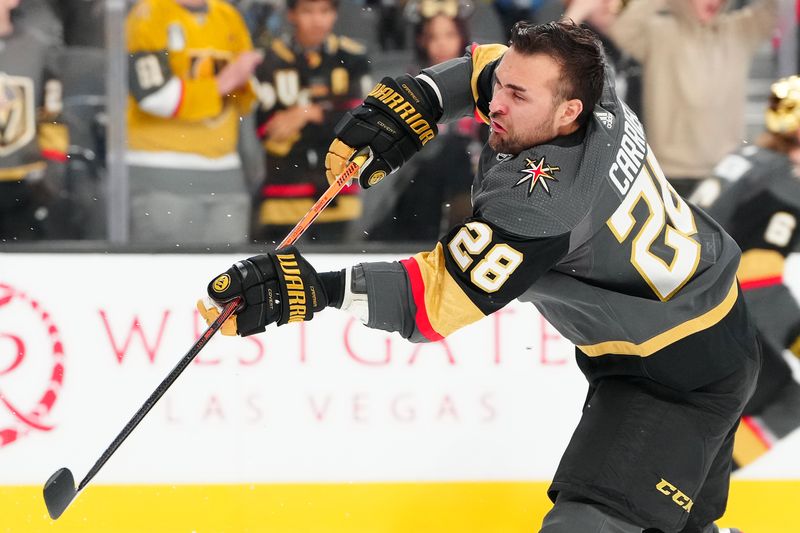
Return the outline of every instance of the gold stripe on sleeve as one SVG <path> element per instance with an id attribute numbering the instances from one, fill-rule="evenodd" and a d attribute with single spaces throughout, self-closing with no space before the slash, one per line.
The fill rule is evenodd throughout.
<path id="1" fill-rule="evenodd" d="M 507 49 L 506 45 L 494 44 L 476 46 L 472 51 L 472 65 L 473 67 L 471 79 L 471 85 L 473 97 L 476 107 L 479 98 L 478 91 L 478 82 L 479 76 L 483 69 L 487 64 L 501 56 Z M 476 108 L 478 113 L 487 125 L 489 122 L 488 118 Z"/>
<path id="2" fill-rule="evenodd" d="M 419 267 L 424 286 L 425 304 L 427 315 L 431 325 L 436 332 L 445 337 L 464 326 L 477 321 L 485 316 L 463 291 L 447 270 L 445 266 L 444 249 L 441 243 L 437 243 L 436 248 L 430 252 L 419 253 L 414 257 Z"/>

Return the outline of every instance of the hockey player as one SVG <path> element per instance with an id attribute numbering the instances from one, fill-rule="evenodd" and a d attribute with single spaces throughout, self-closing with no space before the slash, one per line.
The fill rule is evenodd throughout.
<path id="1" fill-rule="evenodd" d="M 747 406 L 735 440 L 734 457 L 736 467 L 749 464 L 770 450 L 776 442 L 800 426 L 800 385 L 793 379 L 791 369 L 782 354 L 787 349 L 800 358 L 800 307 L 787 286 L 783 283 L 784 263 L 788 254 L 800 250 L 800 232 L 796 226 L 800 215 L 800 76 L 790 76 L 772 84 L 769 107 L 766 112 L 766 131 L 754 145 L 741 148 L 721 161 L 715 169 L 715 176 L 703 182 L 692 198 L 721 224 L 739 244 L 743 252 L 738 274 L 742 290 L 764 344 L 764 361 L 755 394 Z"/>
<path id="2" fill-rule="evenodd" d="M 328 187 L 323 175 L 325 155 L 336 124 L 345 112 L 359 103 L 370 87 L 368 61 L 363 46 L 349 38 L 331 33 L 337 18 L 338 0 L 289 0 L 287 17 L 293 31 L 266 43 L 265 60 L 256 71 L 260 104 L 257 110 L 258 133 L 266 153 L 266 179 L 256 197 L 257 211 L 254 235 L 257 239 L 280 240 Z M 349 222 L 360 216 L 362 207 L 357 187 L 349 187 L 343 191 L 321 215 L 316 223 L 309 231 L 311 235 L 330 241 L 342 238 Z"/>
<path id="3" fill-rule="evenodd" d="M 473 217 L 444 235 L 433 250 L 399 262 L 363 263 L 342 271 L 317 274 L 294 246 L 239 262 L 210 283 L 207 291 L 216 304 L 198 303 L 207 321 L 218 315 L 218 305 L 240 295 L 245 302 L 225 329 L 243 336 L 264 331 L 266 324 L 304 321 L 328 306 L 350 310 L 370 327 L 397 332 L 413 341 L 434 341 L 503 307 L 514 298 L 533 303 L 562 334 L 576 345 L 576 361 L 590 384 L 583 415 L 557 470 L 548 494 L 555 504 L 541 526 L 542 533 L 611 532 L 718 532 L 713 522 L 725 512 L 733 441 L 739 417 L 755 386 L 760 360 L 758 344 L 735 278 L 740 252 L 734 241 L 707 215 L 683 201 L 668 184 L 645 140 L 639 120 L 616 96 L 598 42 L 590 31 L 565 22 L 534 25 L 522 21 L 513 28 L 509 48 L 499 45 L 474 46 L 466 56 L 424 69 L 420 75 L 385 78 L 339 126 L 327 160 L 330 173 L 337 176 L 354 151 L 369 145 L 375 157 L 363 167 L 359 179 L 363 187 L 373 185 L 407 160 L 437 134 L 436 125 L 476 112 L 493 128 L 473 185 Z"/>

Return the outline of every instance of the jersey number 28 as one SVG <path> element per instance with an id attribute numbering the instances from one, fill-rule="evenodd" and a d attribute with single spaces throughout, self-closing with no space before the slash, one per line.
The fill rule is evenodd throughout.
<path id="1" fill-rule="evenodd" d="M 465 224 L 449 242 L 448 248 L 452 257 L 461 270 L 465 272 L 471 268 L 470 279 L 473 284 L 488 293 L 493 293 L 500 289 L 517 267 L 522 263 L 523 254 L 505 243 L 496 243 L 476 264 L 472 265 L 492 241 L 492 229 L 485 223 L 474 221 Z"/>
<path id="2" fill-rule="evenodd" d="M 697 232 L 692 212 L 688 204 L 676 194 L 667 181 L 657 162 L 649 153 L 646 161 L 620 205 L 608 220 L 607 225 L 620 244 L 627 240 L 636 222 L 633 215 L 634 208 L 643 200 L 650 214 L 633 238 L 630 261 L 645 281 L 662 301 L 669 300 L 694 274 L 700 259 L 700 244 L 690 237 Z M 651 246 L 664 231 L 664 243 L 674 250 L 671 262 L 666 261 L 651 251 Z"/>

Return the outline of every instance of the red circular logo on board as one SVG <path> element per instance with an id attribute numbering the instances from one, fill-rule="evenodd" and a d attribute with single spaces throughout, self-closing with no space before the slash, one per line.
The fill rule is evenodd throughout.
<path id="1" fill-rule="evenodd" d="M 59 332 L 50 315 L 38 301 L 12 286 L 0 282 L 0 449 L 33 432 L 50 431 L 54 427 L 49 415 L 60 393 L 63 381 L 64 368 L 63 364 L 64 352 Z"/>

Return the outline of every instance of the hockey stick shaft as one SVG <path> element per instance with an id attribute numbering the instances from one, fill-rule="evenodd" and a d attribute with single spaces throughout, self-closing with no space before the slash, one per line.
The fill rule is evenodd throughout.
<path id="1" fill-rule="evenodd" d="M 238 297 L 227 303 L 218 317 L 206 330 L 134 415 L 78 485 L 78 491 L 82 490 L 97 473 L 163 395 L 175 381 L 223 324 L 235 311 L 242 300 Z M 330 186 L 281 242 L 278 247 L 279 249 L 292 244 L 300 237 L 332 200 L 359 170 L 360 166 L 368 157 L 359 155 Z"/>
<path id="2" fill-rule="evenodd" d="M 77 490 L 82 490 L 97 473 L 158 401 L 219 329 L 225 321 L 234 313 L 240 302 L 241 298 L 237 297 L 225 305 L 220 314 L 169 373 L 153 392 L 103 453 L 79 484 Z"/>
<path id="3" fill-rule="evenodd" d="M 339 176 L 320 197 L 310 209 L 281 242 L 277 248 L 279 249 L 292 244 L 303 234 L 310 225 L 333 199 L 358 172 L 360 168 L 369 157 L 366 155 L 357 155 L 353 160 Z"/>

